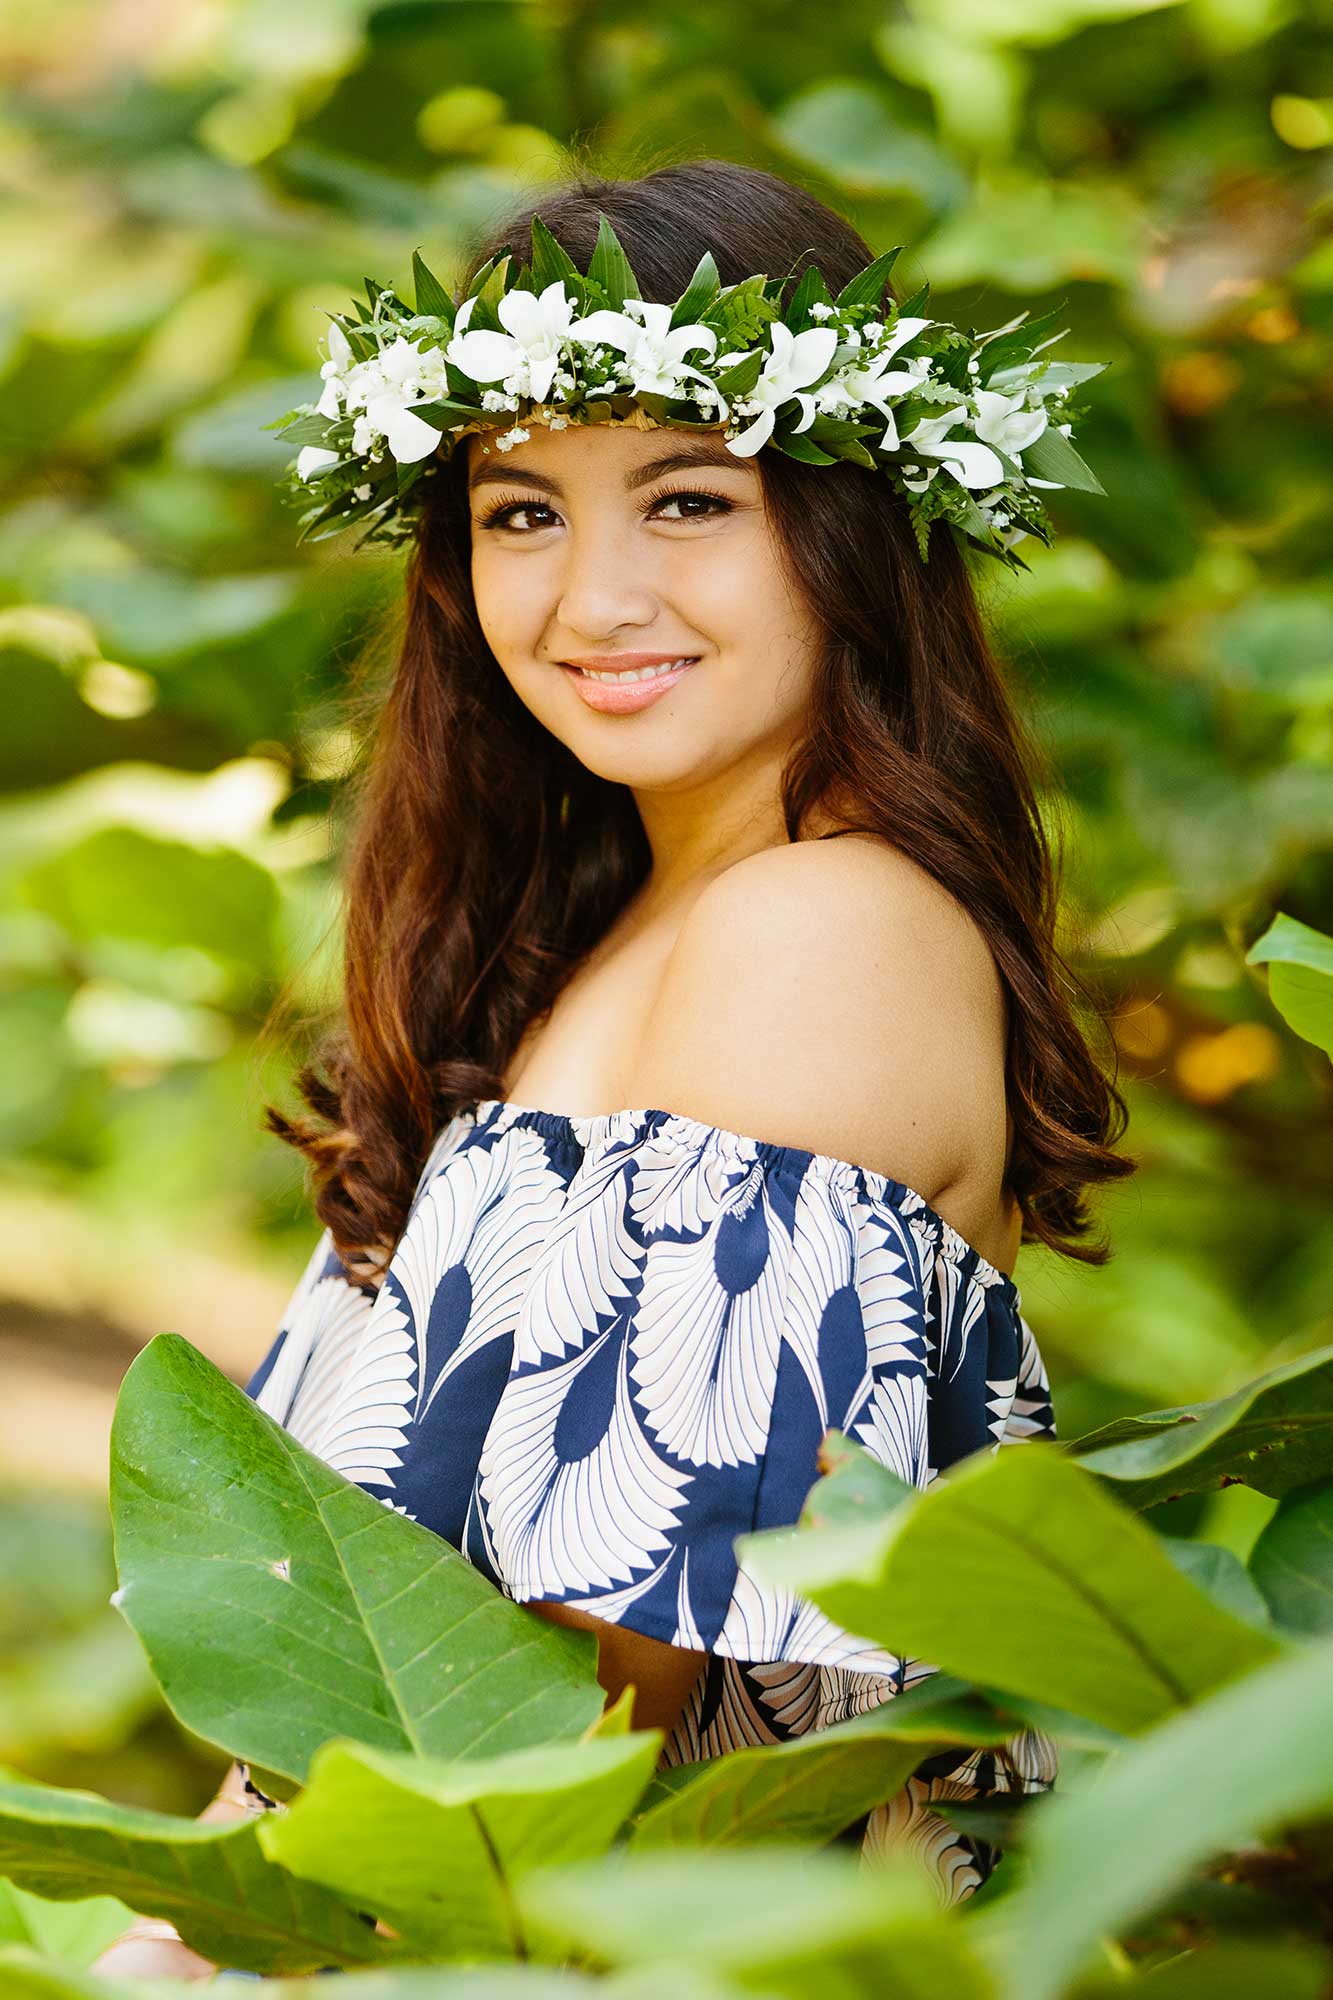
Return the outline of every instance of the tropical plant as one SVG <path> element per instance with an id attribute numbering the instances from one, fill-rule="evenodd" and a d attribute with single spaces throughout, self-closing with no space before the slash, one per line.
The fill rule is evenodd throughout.
<path id="1" fill-rule="evenodd" d="M 5 1774 L 0 1779 L 0 1871 L 33 1910 L 104 1897 L 174 1922 L 189 1945 L 217 1962 L 272 1976 L 373 1971 L 366 1995 L 412 1994 L 425 1967 L 523 1968 L 539 1995 L 546 1968 L 578 1972 L 608 1989 L 790 1994 L 967 1993 L 996 2000 L 1083 2000 L 1109 1969 L 1145 1962 L 1153 1989 L 1196 1957 L 1210 1977 L 1259 1962 L 1317 1979 L 1333 1911 L 1333 1347 L 1285 1363 L 1221 1402 L 1149 1412 L 1075 1439 L 976 1452 L 918 1491 L 835 1430 L 798 1525 L 740 1538 L 745 1560 L 871 1641 L 935 1664 L 910 1690 L 850 1721 L 789 1741 L 659 1771 L 660 1731 L 632 1729 L 628 1696 L 604 1709 L 592 1634 L 551 1625 L 505 1597 L 446 1542 L 324 1465 L 177 1334 L 152 1340 L 126 1374 L 113 1429 L 112 1498 L 120 1613 L 139 1637 L 163 1697 L 185 1728 L 249 1765 L 277 1808 L 235 1824 L 200 1823 Z M 994 1745 L 1031 1724 L 1061 1745 L 1063 1776 L 1051 1794 L 943 1810 L 1016 1851 L 972 1902 L 946 1909 L 910 1851 L 856 1863 L 830 1843 L 940 1749 Z M 1158 1531 L 1161 1509 L 1186 1496 L 1240 1481 L 1279 1502 L 1246 1567 L 1226 1549 Z M 0 1951 L 7 1993 L 85 1994 L 114 1989 L 24 1942 Z"/>

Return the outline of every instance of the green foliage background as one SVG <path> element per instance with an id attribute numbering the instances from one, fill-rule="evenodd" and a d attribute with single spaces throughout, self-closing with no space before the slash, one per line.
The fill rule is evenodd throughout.
<path id="1" fill-rule="evenodd" d="M 7 1506 L 0 1510 L 0 1762 L 180 1811 L 203 1803 L 215 1764 L 163 1717 L 130 1635 L 104 1608 L 105 1425 L 123 1367 L 152 1332 L 181 1330 L 242 1379 L 260 1357 L 313 1237 L 296 1157 L 260 1131 L 261 1102 L 286 1095 L 299 1047 L 256 1041 L 280 989 L 301 1017 L 329 998 L 338 968 L 332 885 L 337 780 L 356 753 L 340 701 L 350 664 L 393 600 L 398 560 L 323 544 L 302 552 L 273 487 L 287 449 L 259 426 L 311 393 L 324 310 L 341 308 L 366 272 L 406 285 L 414 246 L 450 284 L 467 234 L 583 147 L 610 174 L 708 152 L 772 168 L 843 208 L 878 251 L 901 241 L 898 288 L 929 279 L 939 315 L 982 327 L 1062 304 L 1069 357 L 1105 359 L 1078 442 L 1110 496 L 1051 495 L 1055 548 L 1030 547 L 1031 575 L 982 579 L 1005 659 L 1062 777 L 1050 821 L 1067 839 L 1069 931 L 1116 1005 L 1116 1045 L 1141 1172 L 1103 1205 L 1116 1256 L 1099 1272 L 1025 1249 L 1016 1272 L 1068 1437 L 1134 1410 L 1214 1396 L 1331 1338 L 1333 1094 L 1327 1057 L 1284 1027 L 1246 950 L 1278 910 L 1333 930 L 1333 504 L 1328 332 L 1333 314 L 1333 12 L 1324 0 L 980 0 L 680 5 L 178 0 L 169 10 L 56 0 L 0 13 L 0 637 L 0 1118 Z M 1243 1487 L 1159 1507 L 1157 1525 L 1248 1550 L 1273 1504 Z"/>

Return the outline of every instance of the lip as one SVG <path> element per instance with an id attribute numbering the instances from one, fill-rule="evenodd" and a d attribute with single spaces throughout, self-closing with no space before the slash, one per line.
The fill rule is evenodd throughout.
<path id="1" fill-rule="evenodd" d="M 692 657 L 673 652 L 658 651 L 654 652 L 643 651 L 601 656 L 570 656 L 557 664 L 592 670 L 596 672 L 626 672 L 659 665 L 680 658 Z"/>
<path id="2" fill-rule="evenodd" d="M 654 666 L 680 656 L 672 654 L 626 654 L 607 658 L 570 661 L 558 663 L 568 673 L 575 691 L 587 707 L 602 713 L 622 715 L 646 708 L 680 683 L 699 661 L 694 659 L 677 670 L 646 681 L 629 681 L 622 685 L 589 679 L 573 669 L 586 664 L 597 672 L 628 671 L 641 666 Z"/>

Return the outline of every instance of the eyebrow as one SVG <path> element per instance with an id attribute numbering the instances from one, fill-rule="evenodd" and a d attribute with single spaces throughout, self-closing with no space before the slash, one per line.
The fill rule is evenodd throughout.
<path id="1" fill-rule="evenodd" d="M 746 461 L 719 442 L 700 435 L 695 441 L 679 446 L 628 471 L 623 479 L 626 490 L 632 491 L 672 472 L 690 470 L 704 464 L 737 470 L 745 468 Z M 559 482 L 548 475 L 522 464 L 484 461 L 469 482 L 469 492 L 486 483 L 501 483 L 520 480 L 558 497 L 563 493 Z"/>

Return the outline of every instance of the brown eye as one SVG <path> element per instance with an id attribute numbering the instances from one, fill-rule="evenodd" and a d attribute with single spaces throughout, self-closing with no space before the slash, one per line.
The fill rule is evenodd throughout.
<path id="1" fill-rule="evenodd" d="M 691 489 L 666 493 L 656 496 L 649 501 L 648 511 L 655 511 L 657 506 L 700 501 L 704 503 L 707 512 L 682 514 L 678 519 L 703 519 L 716 512 L 730 512 L 732 503 L 719 494 L 700 489 Z"/>
<path id="2" fill-rule="evenodd" d="M 542 503 L 529 501 L 498 502 L 480 517 L 477 525 L 483 529 L 508 525 L 509 517 L 521 513 L 550 513 L 554 511 Z M 519 529 L 520 534 L 528 531 Z"/>
<path id="3" fill-rule="evenodd" d="M 733 503 L 724 496 L 704 489 L 683 489 L 654 493 L 644 501 L 644 515 L 679 521 L 705 519 L 732 511 Z M 515 516 L 547 515 L 556 519 L 555 510 L 545 504 L 531 500 L 499 500 L 480 517 L 477 524 L 480 529 L 506 530 L 521 536 L 538 531 L 549 523 L 524 526 L 516 525 Z M 672 517 L 658 511 L 672 505 L 691 508 Z M 702 512 L 690 503 L 702 503 Z"/>

